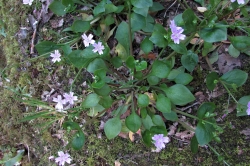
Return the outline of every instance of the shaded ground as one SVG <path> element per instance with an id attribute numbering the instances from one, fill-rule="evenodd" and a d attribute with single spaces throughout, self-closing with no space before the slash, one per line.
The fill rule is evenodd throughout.
<path id="1" fill-rule="evenodd" d="M 134 142 L 129 141 L 129 139 L 119 138 L 112 140 L 107 140 L 103 134 L 101 140 L 97 136 L 100 123 L 96 122 L 86 128 L 87 141 L 84 147 L 81 151 L 74 151 L 68 147 L 62 146 L 66 140 L 67 133 L 63 134 L 59 124 L 55 124 L 51 128 L 43 130 L 37 125 L 45 122 L 41 119 L 31 122 L 21 123 L 20 120 L 28 110 L 14 98 L 14 94 L 1 85 L 0 90 L 1 95 L 0 100 L 0 160 L 5 156 L 13 157 L 18 149 L 25 149 L 25 154 L 21 162 L 23 166 L 36 165 L 46 166 L 53 165 L 53 162 L 49 162 L 48 157 L 52 155 L 56 155 L 59 150 L 68 150 L 73 159 L 73 163 L 77 165 L 114 165 L 115 161 L 119 161 L 123 165 L 172 165 L 223 165 L 223 163 L 218 162 L 217 157 L 209 148 L 203 147 L 199 147 L 199 154 L 192 154 L 188 142 L 173 137 L 171 142 L 166 149 L 159 153 L 154 153 L 143 145 L 140 139 Z M 23 91 L 27 93 L 31 91 L 33 96 L 40 97 L 42 91 L 48 89 L 47 83 L 43 81 L 46 76 L 54 74 L 52 71 L 57 67 L 47 68 L 50 64 L 49 59 L 41 59 L 30 64 L 18 65 L 23 59 L 25 55 L 17 40 L 16 34 L 20 30 L 20 26 L 30 26 L 26 23 L 27 13 L 31 12 L 29 7 L 21 4 L 21 2 L 14 0 L 0 0 L 1 16 L 5 26 L 6 38 L 1 35 L 0 66 L 1 70 L 5 65 L 13 65 L 6 73 L 11 82 L 3 81 L 5 86 L 14 87 L 20 86 L 21 88 L 28 87 Z M 221 137 L 222 143 L 212 143 L 212 145 L 219 153 L 225 157 L 226 161 L 232 165 L 248 165 L 250 160 L 250 151 L 249 136 L 239 133 L 243 130 L 250 128 L 250 122 L 249 117 L 236 118 L 236 111 L 230 112 L 224 120 L 219 119 L 224 113 L 229 96 L 225 94 L 211 100 L 216 102 L 219 123 L 223 126 L 225 131 Z M 207 72 L 203 66 L 203 70 L 197 70 L 194 74 L 195 79 L 192 85 L 199 88 L 194 91 L 202 92 L 207 100 L 208 96 L 206 88 L 203 81 Z M 250 80 L 248 79 L 246 84 L 237 92 L 235 92 L 236 98 L 250 94 L 249 86 Z M 250 69 L 249 62 L 249 57 L 242 55 L 242 69 L 249 73 Z M 59 81 L 63 82 L 64 73 L 57 73 Z M 204 65 L 205 61 L 201 58 L 200 66 Z M 68 69 L 74 72 L 74 69 L 70 68 Z M 195 112 L 195 106 L 191 110 Z"/>

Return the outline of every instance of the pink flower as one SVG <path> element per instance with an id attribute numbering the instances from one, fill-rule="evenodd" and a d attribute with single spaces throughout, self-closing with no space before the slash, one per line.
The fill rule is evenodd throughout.
<path id="1" fill-rule="evenodd" d="M 58 154 L 59 157 L 55 158 L 55 162 L 57 163 L 58 161 L 59 166 L 64 166 L 64 165 L 66 161 L 69 165 L 72 159 L 70 158 L 71 156 L 67 153 L 65 153 L 61 151 L 59 151 Z"/>
<path id="2" fill-rule="evenodd" d="M 104 47 L 101 42 L 97 42 L 99 43 L 95 43 L 93 44 L 94 48 L 92 51 L 95 53 L 98 52 L 101 56 L 103 53 Z"/>
<path id="3" fill-rule="evenodd" d="M 157 150 L 161 150 L 161 149 L 165 148 L 165 143 L 167 143 L 171 140 L 167 137 L 163 137 L 165 136 L 162 134 L 157 134 L 153 136 L 152 139 L 154 142 L 153 142 L 157 149 Z"/>
<path id="4" fill-rule="evenodd" d="M 63 108 L 63 104 L 66 104 L 65 100 L 61 98 L 63 97 L 60 95 L 58 95 L 57 98 L 53 98 L 53 101 L 58 103 L 56 105 L 55 107 L 57 111 L 62 112 Z"/>
<path id="5" fill-rule="evenodd" d="M 249 114 L 250 116 L 250 100 L 247 105 L 247 107 L 248 107 L 246 111 L 248 116 Z"/>
<path id="6" fill-rule="evenodd" d="M 82 35 L 83 43 L 84 41 L 84 46 L 87 47 L 91 44 L 94 44 L 95 42 L 93 39 L 92 41 L 93 35 L 91 34 L 90 33 L 88 37 L 85 33 Z"/>
<path id="7" fill-rule="evenodd" d="M 23 0 L 23 4 L 33 5 L 32 4 L 33 0 Z"/>
<path id="8" fill-rule="evenodd" d="M 185 30 L 181 27 L 177 27 L 173 19 L 171 22 L 170 20 L 171 25 L 170 23 L 170 28 L 172 33 L 171 38 L 174 42 L 175 44 L 179 44 L 180 40 L 184 40 L 186 36 L 181 33 Z"/>
<path id="9" fill-rule="evenodd" d="M 239 4 L 244 4 L 245 3 L 244 0 L 237 0 L 238 3 Z M 235 2 L 236 0 L 231 0 L 231 2 Z"/>
<path id="10" fill-rule="evenodd" d="M 61 60 L 60 56 L 61 57 L 60 51 L 59 53 L 59 50 L 55 50 L 55 53 L 51 53 L 50 56 L 51 58 L 52 56 L 52 62 L 55 63 L 56 61 L 60 62 Z"/>
<path id="11" fill-rule="evenodd" d="M 74 101 L 77 101 L 77 96 L 74 96 L 74 92 L 69 92 L 71 93 L 64 93 L 64 95 L 63 95 L 65 99 L 65 102 L 69 102 L 72 106 L 74 103 Z"/>

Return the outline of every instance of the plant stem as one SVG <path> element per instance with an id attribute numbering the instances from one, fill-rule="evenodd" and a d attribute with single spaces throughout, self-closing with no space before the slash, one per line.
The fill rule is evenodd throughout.
<path id="1" fill-rule="evenodd" d="M 238 102 L 234 97 L 228 88 L 225 84 L 224 82 L 219 79 L 220 83 L 222 84 L 229 94 L 233 99 L 237 104 Z"/>
<path id="2" fill-rule="evenodd" d="M 81 68 L 78 72 L 73 81 L 71 84 L 70 89 L 70 93 L 72 91 L 72 87 L 77 78 L 81 72 L 83 68 Z"/>
<path id="3" fill-rule="evenodd" d="M 131 22 L 131 4 L 130 0 L 128 2 L 127 0 L 129 7 L 128 19 L 129 33 L 130 47 L 130 55 L 133 55 L 133 50 L 132 41 L 132 37 Z"/>

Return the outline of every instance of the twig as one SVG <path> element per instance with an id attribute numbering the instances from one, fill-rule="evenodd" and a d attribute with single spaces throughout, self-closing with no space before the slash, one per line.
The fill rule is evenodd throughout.
<path id="1" fill-rule="evenodd" d="M 43 11 L 42 9 L 41 11 L 38 18 L 37 17 L 37 21 L 34 23 L 33 23 L 32 27 L 34 30 L 32 37 L 30 50 L 30 54 L 34 54 L 34 47 L 35 39 L 36 35 L 39 22 L 40 22 Z"/>

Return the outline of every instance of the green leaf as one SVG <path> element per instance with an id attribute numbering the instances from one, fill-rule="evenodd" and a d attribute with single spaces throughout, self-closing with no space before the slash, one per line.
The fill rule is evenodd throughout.
<path id="1" fill-rule="evenodd" d="M 144 142 L 146 146 L 150 147 L 152 144 L 152 135 L 149 130 L 145 130 L 142 134 L 142 136 L 143 142 Z"/>
<path id="2" fill-rule="evenodd" d="M 153 2 L 153 6 L 149 8 L 150 12 L 155 12 L 165 9 L 165 7 L 158 2 Z"/>
<path id="3" fill-rule="evenodd" d="M 131 69 L 134 69 L 135 67 L 135 61 L 134 57 L 130 55 L 127 59 L 126 62 L 127 67 Z"/>
<path id="4" fill-rule="evenodd" d="M 250 95 L 246 96 L 244 96 L 240 98 L 237 104 L 237 116 L 246 116 L 247 114 L 247 112 L 246 112 L 248 108 L 248 105 L 247 107 L 249 100 L 250 102 Z"/>
<path id="5" fill-rule="evenodd" d="M 190 74 L 186 73 L 181 73 L 173 80 L 178 84 L 186 85 L 189 84 L 193 79 L 193 78 Z"/>
<path id="6" fill-rule="evenodd" d="M 118 68 L 122 66 L 122 59 L 119 57 L 117 56 L 110 59 L 110 60 L 112 64 L 115 68 Z"/>
<path id="7" fill-rule="evenodd" d="M 81 128 L 78 123 L 70 121 L 67 121 L 63 123 L 63 128 L 66 129 L 70 128 L 72 130 L 76 130 L 81 131 Z"/>
<path id="8" fill-rule="evenodd" d="M 236 58 L 240 55 L 240 51 L 238 51 L 231 43 L 228 49 L 229 54 L 233 57 Z"/>
<path id="9" fill-rule="evenodd" d="M 103 59 L 99 58 L 94 59 L 92 62 L 90 62 L 87 68 L 87 71 L 91 73 L 93 73 L 97 70 L 101 70 L 99 69 L 103 70 L 107 70 L 107 68 L 106 64 Z"/>
<path id="10" fill-rule="evenodd" d="M 218 25 L 210 28 L 209 27 L 201 29 L 199 33 L 200 36 L 204 41 L 212 43 L 213 42 L 217 42 L 225 40 L 227 40 L 227 28 L 222 26 L 223 27 L 218 26 L 222 24 L 216 24 Z"/>
<path id="11" fill-rule="evenodd" d="M 125 123 L 128 129 L 134 133 L 136 133 L 139 129 L 141 127 L 142 121 L 141 123 L 141 118 L 134 112 L 126 118 Z"/>
<path id="12" fill-rule="evenodd" d="M 68 56 L 67 54 L 66 59 L 70 61 L 74 66 L 80 69 L 80 68 L 84 68 L 88 66 L 88 64 L 94 59 L 85 59 L 84 56 L 83 51 L 79 50 L 76 50 L 72 51 Z"/>
<path id="13" fill-rule="evenodd" d="M 85 48 L 80 54 L 82 57 L 87 59 L 99 57 L 100 55 L 96 52 L 95 54 L 93 51 L 94 47 L 92 46 L 88 46 L 90 47 Z"/>
<path id="14" fill-rule="evenodd" d="M 45 54 L 51 52 L 60 48 L 61 47 L 56 44 L 56 43 L 49 41 L 41 41 L 43 42 L 39 42 L 35 47 L 39 55 Z"/>
<path id="15" fill-rule="evenodd" d="M 166 126 L 161 116 L 159 115 L 153 115 L 152 118 L 153 123 L 158 126 L 161 126 L 166 127 Z"/>
<path id="16" fill-rule="evenodd" d="M 111 93 L 111 88 L 106 84 L 104 84 L 101 88 L 97 89 L 94 88 L 94 92 L 97 94 L 101 96 L 105 96 L 109 95 L 110 91 Z"/>
<path id="17" fill-rule="evenodd" d="M 37 118 L 42 117 L 51 113 L 52 112 L 47 111 L 43 111 L 43 112 L 36 113 L 29 116 L 27 116 L 20 121 L 23 122 L 24 122 L 32 120 Z"/>
<path id="18" fill-rule="evenodd" d="M 141 8 L 133 7 L 134 14 L 135 13 L 136 13 L 144 17 L 147 17 L 149 8 Z"/>
<path id="19" fill-rule="evenodd" d="M 184 73 L 185 69 L 182 65 L 181 67 L 180 67 L 177 69 L 172 69 L 169 74 L 167 78 L 167 79 L 172 80 L 174 80 L 179 74 Z"/>
<path id="20" fill-rule="evenodd" d="M 150 129 L 150 133 L 151 131 L 152 135 L 158 134 L 162 134 L 167 135 L 167 131 L 166 127 L 162 126 L 152 126 Z"/>
<path id="21" fill-rule="evenodd" d="M 128 24 L 127 23 L 123 21 L 123 22 L 120 23 L 116 31 L 116 33 L 115 37 L 118 41 L 125 49 L 127 54 L 129 54 L 130 50 L 129 52 L 130 48 L 129 49 L 130 45 L 129 42 L 130 44 L 129 36 L 130 36 Z"/>
<path id="22" fill-rule="evenodd" d="M 97 7 L 96 5 L 93 11 L 94 16 L 96 16 L 101 13 L 105 12 L 105 4 L 106 4 L 104 0 L 103 0 L 99 3 L 98 3 Z"/>
<path id="23" fill-rule="evenodd" d="M 178 120 L 178 117 L 176 112 L 172 111 L 168 113 L 163 113 L 163 115 L 166 119 L 174 122 Z"/>
<path id="24" fill-rule="evenodd" d="M 176 52 L 180 54 L 187 54 L 188 53 L 187 50 L 186 46 L 182 43 L 177 44 L 171 43 L 169 43 L 169 46 Z"/>
<path id="25" fill-rule="evenodd" d="M 104 128 L 105 135 L 106 135 L 108 139 L 112 139 L 114 138 L 120 133 L 122 126 L 121 120 L 117 117 L 110 119 L 105 123 Z"/>
<path id="26" fill-rule="evenodd" d="M 97 69 L 94 73 L 95 77 L 94 75 L 94 80 L 92 84 L 91 83 L 92 88 L 100 89 L 101 88 L 105 85 L 106 71 L 102 69 L 98 70 Z"/>
<path id="27" fill-rule="evenodd" d="M 152 33 L 154 28 L 154 19 L 151 17 L 153 16 L 147 15 L 146 20 L 146 26 L 141 29 L 145 32 L 149 32 Z"/>
<path id="28" fill-rule="evenodd" d="M 72 27 L 72 31 L 74 31 L 76 33 L 81 32 L 85 32 L 89 30 L 90 28 L 90 22 L 88 21 L 79 20 L 75 20 L 73 23 L 71 29 Z"/>
<path id="29" fill-rule="evenodd" d="M 151 7 L 153 4 L 153 0 L 131 0 L 132 5 L 138 8 L 144 8 Z"/>
<path id="30" fill-rule="evenodd" d="M 143 119 L 145 119 L 147 116 L 147 109 L 144 107 L 140 109 L 140 114 Z"/>
<path id="31" fill-rule="evenodd" d="M 137 61 L 135 65 L 136 71 L 141 71 L 146 69 L 147 67 L 147 62 L 146 61 L 143 61 L 139 62 L 137 64 Z"/>
<path id="32" fill-rule="evenodd" d="M 151 117 L 148 115 L 143 119 L 142 118 L 142 123 L 144 127 L 144 128 L 149 130 L 152 126 L 155 126 L 153 122 L 152 121 Z"/>
<path id="33" fill-rule="evenodd" d="M 18 150 L 17 153 L 17 155 L 15 157 L 11 158 L 6 161 L 5 162 L 5 166 L 14 166 L 16 163 L 20 162 L 24 154 L 25 150 L 23 148 L 22 150 Z"/>
<path id="34" fill-rule="evenodd" d="M 99 104 L 103 106 L 105 108 L 110 108 L 113 102 L 113 99 L 109 96 L 105 96 L 101 97 L 101 98 L 99 102 Z"/>
<path id="35" fill-rule="evenodd" d="M 141 29 L 146 26 L 146 18 L 138 14 L 133 12 L 131 15 L 131 25 L 132 31 L 137 31 Z"/>
<path id="36" fill-rule="evenodd" d="M 193 52 L 190 50 L 186 53 L 188 54 L 184 54 L 181 58 L 181 62 L 184 67 L 190 72 L 192 72 L 197 64 L 198 64 L 198 55 Z"/>
<path id="37" fill-rule="evenodd" d="M 73 137 L 72 142 L 71 140 L 71 145 L 74 150 L 81 150 L 85 142 L 85 137 L 82 131 L 78 131 Z"/>
<path id="38" fill-rule="evenodd" d="M 197 19 L 195 14 L 193 10 L 189 8 L 190 9 L 187 9 L 183 12 L 182 17 L 184 22 L 185 28 L 185 33 L 188 33 L 196 31 L 196 29 Z"/>
<path id="39" fill-rule="evenodd" d="M 173 104 L 182 106 L 195 100 L 195 97 L 193 95 L 186 86 L 180 84 L 176 84 L 168 88 L 165 88 L 163 89 L 168 98 L 170 99 Z"/>
<path id="40" fill-rule="evenodd" d="M 234 48 L 242 52 L 247 51 L 245 50 L 249 50 L 250 44 L 250 37 L 248 36 L 236 36 L 234 37 L 229 37 L 230 40 L 232 45 L 234 46 Z"/>
<path id="41" fill-rule="evenodd" d="M 161 32 L 153 32 L 153 33 L 149 39 L 151 41 L 156 45 L 159 47 L 163 47 L 162 48 L 167 46 L 168 42 L 167 41 Z"/>
<path id="42" fill-rule="evenodd" d="M 142 42 L 140 46 L 142 50 L 145 54 L 148 54 L 152 49 L 153 51 L 153 44 L 149 39 L 149 37 L 146 37 Z"/>
<path id="43" fill-rule="evenodd" d="M 66 14 L 67 12 L 67 7 L 63 5 L 60 1 L 54 1 L 49 5 L 49 9 L 54 13 L 59 16 L 62 16 Z"/>
<path id="44" fill-rule="evenodd" d="M 170 99 L 166 97 L 162 94 L 160 94 L 157 96 L 156 107 L 160 112 L 167 113 L 171 112 L 171 104 Z"/>
<path id="45" fill-rule="evenodd" d="M 116 12 L 118 10 L 118 6 L 117 8 L 114 4 L 110 3 L 111 4 L 106 4 L 105 7 L 105 13 L 107 14 Z"/>
<path id="46" fill-rule="evenodd" d="M 216 87 L 217 81 L 218 83 L 219 78 L 218 74 L 216 72 L 212 72 L 208 74 L 206 80 L 206 84 L 208 89 L 211 91 Z"/>
<path id="47" fill-rule="evenodd" d="M 98 104 L 94 107 L 91 107 L 88 112 L 87 115 L 91 117 L 94 117 L 98 115 L 98 113 L 102 112 L 102 111 L 106 109 L 102 106 L 103 105 Z M 104 111 L 103 115 L 105 113 Z M 99 117 L 101 116 L 100 114 Z"/>
<path id="48" fill-rule="evenodd" d="M 150 74 L 151 75 L 156 76 L 160 78 L 166 78 L 170 72 L 170 67 L 169 69 L 168 65 L 161 61 L 157 60 L 155 60 L 152 66 L 152 70 Z"/>
<path id="49" fill-rule="evenodd" d="M 149 99 L 148 95 L 143 94 L 139 94 L 138 96 L 138 100 L 137 103 L 138 101 L 138 106 L 141 107 L 145 107 L 149 105 Z"/>
<path id="50" fill-rule="evenodd" d="M 190 147 L 191 145 L 191 150 L 193 153 L 197 153 L 198 151 L 198 142 L 196 136 L 193 136 L 191 140 Z"/>
<path id="51" fill-rule="evenodd" d="M 157 85 L 159 83 L 160 79 L 159 77 L 153 76 L 149 76 L 148 75 L 147 80 L 150 86 L 151 85 Z"/>
<path id="52" fill-rule="evenodd" d="M 199 144 L 202 146 L 208 144 L 213 138 L 213 134 L 212 125 L 210 124 L 206 124 L 208 123 L 203 124 L 202 121 L 199 121 L 195 130 L 195 135 Z"/>
<path id="53" fill-rule="evenodd" d="M 91 95 L 90 93 L 82 103 L 81 106 L 85 108 L 90 108 L 96 106 L 100 100 L 100 98 L 97 94 L 93 93 L 91 93 Z"/>
<path id="54" fill-rule="evenodd" d="M 201 119 L 203 119 L 204 118 L 206 113 L 209 112 L 209 113 L 213 113 L 216 107 L 214 103 L 210 102 L 206 102 L 202 104 L 199 108 L 197 112 L 197 117 Z"/>
<path id="55" fill-rule="evenodd" d="M 246 81 L 248 77 L 248 74 L 244 71 L 237 69 L 233 69 L 235 70 L 232 70 L 222 75 L 220 78 L 221 81 L 226 82 L 226 84 L 230 87 L 232 87 L 232 85 L 236 85 L 238 87 L 242 86 Z"/>

